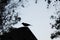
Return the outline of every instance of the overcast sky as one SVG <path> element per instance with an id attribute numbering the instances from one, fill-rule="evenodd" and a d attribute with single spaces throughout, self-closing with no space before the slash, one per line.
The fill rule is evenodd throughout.
<path id="1" fill-rule="evenodd" d="M 25 4 L 25 8 L 23 8 L 19 6 L 17 9 L 18 13 L 19 11 L 19 17 L 20 15 L 22 19 L 21 20 L 18 24 L 14 25 L 18 27 L 23 26 L 19 24 L 21 24 L 21 22 L 23 22 L 28 23 L 32 25 L 30 26 L 29 27 L 33 33 L 37 38 L 39 40 L 51 40 L 50 37 L 50 36 L 53 31 L 51 28 L 51 25 L 49 24 L 51 21 L 50 17 L 53 13 L 54 12 L 54 8 L 52 6 L 51 9 L 46 9 L 47 5 L 47 3 L 43 0 L 38 0 L 38 3 L 36 5 L 34 0 L 30 0 L 29 2 Z M 55 39 L 53 40 L 57 40 L 59 39 Z M 24 3 L 25 3 L 25 2 L 24 1 Z"/>

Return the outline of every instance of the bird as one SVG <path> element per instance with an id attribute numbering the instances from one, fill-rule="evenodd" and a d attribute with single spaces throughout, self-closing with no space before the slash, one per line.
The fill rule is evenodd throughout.
<path id="1" fill-rule="evenodd" d="M 37 1 L 39 0 L 35 0 L 36 5 L 37 3 Z"/>
<path id="2" fill-rule="evenodd" d="M 24 23 L 22 23 L 24 27 L 31 26 L 30 24 L 26 23 L 22 22 Z"/>

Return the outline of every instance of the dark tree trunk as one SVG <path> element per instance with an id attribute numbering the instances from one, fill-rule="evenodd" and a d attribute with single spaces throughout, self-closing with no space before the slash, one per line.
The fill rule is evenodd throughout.
<path id="1" fill-rule="evenodd" d="M 15 29 L 11 29 L 11 32 L 7 33 L 3 33 L 5 34 L 1 36 L 1 40 L 37 40 L 37 38 L 36 38 L 28 27 L 20 27 L 22 28 Z"/>

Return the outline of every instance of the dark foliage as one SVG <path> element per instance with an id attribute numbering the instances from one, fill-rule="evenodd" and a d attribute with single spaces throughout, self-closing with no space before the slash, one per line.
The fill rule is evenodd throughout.
<path id="1" fill-rule="evenodd" d="M 60 32 L 59 31 L 55 33 L 52 33 L 51 35 L 51 39 L 52 39 L 56 38 L 60 36 Z"/>
<path id="2" fill-rule="evenodd" d="M 10 30 L 8 29 L 12 27 L 12 25 L 16 25 L 14 24 L 19 23 L 17 22 L 21 20 L 21 17 L 18 17 L 18 13 L 14 14 L 15 10 L 13 9 L 12 12 L 12 14 L 10 10 L 7 10 L 10 9 L 14 8 L 14 6 L 17 6 L 13 4 L 12 6 L 11 4 L 9 8 L 9 6 L 7 7 L 9 9 L 7 9 L 4 7 L 8 5 L 9 5 L 9 4 L 11 0 L 0 0 L 0 32 L 7 32 Z M 14 19 L 14 20 L 13 21 L 13 19 Z M 3 31 L 1 31 L 1 30 L 2 30 Z"/>
<path id="3" fill-rule="evenodd" d="M 56 31 L 54 33 L 51 34 L 51 37 L 49 38 L 54 39 L 54 38 L 58 38 L 60 36 L 60 10 L 59 10 L 60 6 L 59 6 L 60 4 L 58 4 L 58 1 L 60 1 L 60 0 L 54 0 L 54 1 L 53 0 L 44 0 L 47 1 L 48 6 L 47 6 L 48 8 L 51 7 L 49 5 L 51 5 L 52 4 L 53 7 L 55 7 L 56 12 L 55 12 L 57 16 L 54 15 L 51 16 L 51 18 L 55 20 L 55 23 L 54 24 L 52 24 L 52 27 L 50 27 L 56 29 Z M 53 1 L 53 3 L 51 3 Z M 57 16 L 59 16 L 57 17 Z M 59 2 L 60 3 L 60 2 Z"/>

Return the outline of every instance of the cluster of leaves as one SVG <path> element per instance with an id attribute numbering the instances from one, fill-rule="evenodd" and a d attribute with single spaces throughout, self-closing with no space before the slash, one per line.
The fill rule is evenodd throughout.
<path id="1" fill-rule="evenodd" d="M 9 28 L 13 27 L 11 26 L 17 24 L 21 19 L 21 17 L 18 17 L 18 13 L 19 12 L 15 13 L 14 7 L 17 8 L 15 6 L 17 5 L 12 4 L 14 5 L 9 5 L 10 0 L 0 0 L 0 32 L 8 32 L 9 30 Z M 6 8 L 5 8 L 8 4 L 9 6 Z M 12 8 L 13 8 L 13 9 L 12 10 Z"/>
<path id="2" fill-rule="evenodd" d="M 56 16 L 55 22 L 56 23 L 52 24 L 52 28 L 55 28 L 56 30 L 56 32 L 51 34 L 51 39 L 59 37 L 60 33 L 60 17 L 58 16 L 58 19 Z M 58 14 L 59 16 L 60 13 Z M 52 18 L 52 17 L 51 16 L 51 18 Z"/>
<path id="3" fill-rule="evenodd" d="M 55 28 L 56 30 L 54 33 L 51 34 L 51 39 L 58 38 L 60 36 L 60 10 L 56 8 L 58 8 L 57 4 L 53 4 L 53 6 L 55 7 L 55 9 L 57 9 L 57 10 L 56 10 L 57 12 L 56 12 L 56 14 L 58 17 L 57 17 L 53 15 L 53 16 L 51 16 L 52 19 L 55 19 L 55 23 L 54 24 L 52 24 L 52 28 Z M 47 3 L 48 3 L 48 9 L 50 4 L 51 4 L 52 1 L 51 0 L 47 0 Z M 60 1 L 60 0 L 56 0 L 54 2 L 57 2 L 58 3 L 58 1 Z M 58 5 L 60 5 L 59 3 Z M 46 1 L 46 0 L 45 0 Z M 60 7 L 60 6 L 59 7 Z M 58 11 L 57 11 L 58 10 Z"/>
<path id="4" fill-rule="evenodd" d="M 3 25 L 2 23 L 4 31 L 5 31 L 9 30 L 7 29 L 13 26 L 11 25 L 14 25 L 18 23 L 21 19 L 22 18 L 18 17 L 18 13 L 14 14 L 14 12 L 11 14 L 9 11 L 6 15 L 6 13 L 3 14 Z"/>
<path id="5" fill-rule="evenodd" d="M 3 25 L 3 19 L 2 16 L 3 18 L 3 13 L 5 10 L 5 8 L 4 8 L 8 3 L 10 1 L 6 0 L 0 0 L 0 31 L 3 27 L 2 23 Z"/>

